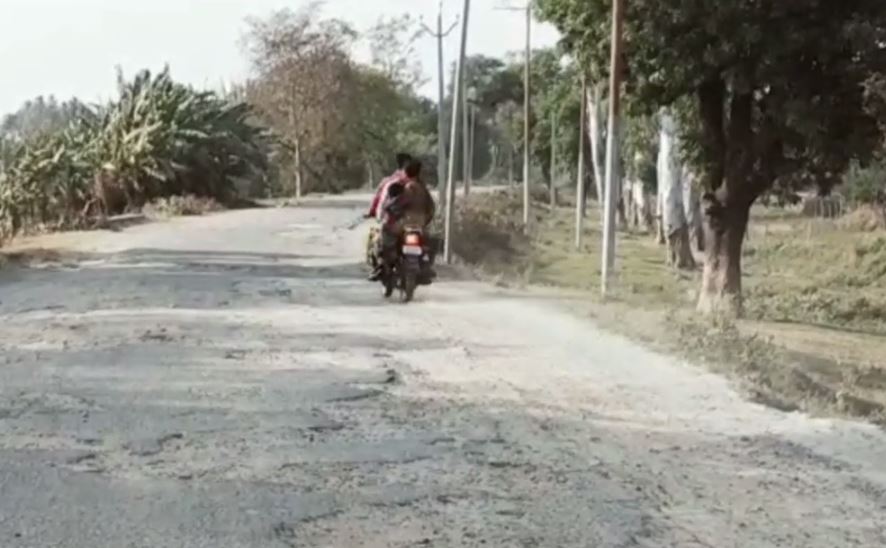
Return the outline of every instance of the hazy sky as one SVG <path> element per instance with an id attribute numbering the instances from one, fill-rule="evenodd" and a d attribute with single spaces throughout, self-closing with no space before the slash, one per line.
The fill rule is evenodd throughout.
<path id="1" fill-rule="evenodd" d="M 175 77 L 195 84 L 216 87 L 223 82 L 242 79 L 248 70 L 239 43 L 246 17 L 262 15 L 283 7 L 297 8 L 310 2 L 302 0 L 0 0 L 0 75 L 0 114 L 12 111 L 27 99 L 41 94 L 67 98 L 74 96 L 89 100 L 107 97 L 114 87 L 116 66 L 120 64 L 128 74 L 145 67 L 159 69 L 168 61 Z M 520 4 L 521 0 L 473 0 L 468 52 L 496 55 L 521 48 L 523 43 L 523 20 L 520 13 L 497 11 L 495 6 Z M 326 0 L 324 14 L 347 19 L 359 29 L 369 28 L 381 15 L 395 15 L 407 12 L 423 17 L 431 25 L 435 20 L 438 0 Z M 432 38 L 420 42 L 421 61 L 428 76 L 436 73 L 436 45 Z M 536 47 L 556 43 L 556 33 L 552 28 L 536 25 L 532 44 Z M 447 21 L 452 21 L 462 4 L 462 0 L 444 0 Z M 447 42 L 447 65 L 453 60 L 458 46 L 457 30 Z M 423 91 L 432 95 L 435 84 L 430 81 Z"/>

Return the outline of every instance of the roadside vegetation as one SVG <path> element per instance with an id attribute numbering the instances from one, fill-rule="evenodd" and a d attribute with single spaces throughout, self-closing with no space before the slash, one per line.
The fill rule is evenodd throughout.
<path id="1" fill-rule="evenodd" d="M 262 180 L 268 168 L 266 133 L 250 122 L 250 106 L 227 100 L 212 92 L 199 92 L 175 82 L 167 71 L 155 74 L 145 71 L 128 80 L 120 75 L 117 100 L 94 108 L 75 100 L 68 103 L 37 101 L 8 117 L 4 123 L 3 158 L 0 167 L 0 240 L 28 231 L 79 228 L 105 216 L 135 210 L 155 200 L 188 193 L 225 202 L 233 198 L 237 179 Z"/>

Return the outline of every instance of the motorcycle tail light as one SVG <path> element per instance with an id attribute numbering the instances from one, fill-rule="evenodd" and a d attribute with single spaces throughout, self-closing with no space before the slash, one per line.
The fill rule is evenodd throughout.
<path id="1" fill-rule="evenodd" d="M 418 234 L 407 234 L 405 237 L 405 245 L 421 245 L 421 239 Z"/>

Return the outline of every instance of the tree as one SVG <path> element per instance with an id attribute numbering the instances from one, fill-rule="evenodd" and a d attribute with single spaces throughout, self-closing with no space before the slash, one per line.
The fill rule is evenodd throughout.
<path id="1" fill-rule="evenodd" d="M 690 242 L 690 229 L 684 202 L 686 187 L 692 183 L 685 177 L 683 165 L 678 148 L 677 125 L 669 114 L 663 113 L 661 118 L 660 129 L 657 184 L 662 217 L 662 225 L 664 229 L 668 253 L 668 263 L 682 269 L 694 269 L 695 265 Z"/>
<path id="2" fill-rule="evenodd" d="M 466 61 L 466 88 L 476 91 L 477 126 L 476 153 L 474 165 L 478 175 L 493 172 L 498 176 L 513 181 L 515 173 L 521 171 L 513 168 L 521 163 L 516 159 L 523 144 L 523 58 L 515 54 L 503 60 L 479 55 L 468 57 Z M 561 66 L 562 51 L 552 48 L 538 49 L 532 54 L 531 80 L 546 83 L 534 92 L 531 105 L 533 134 L 530 151 L 535 164 L 541 167 L 546 179 L 550 182 L 552 178 L 550 167 L 552 122 L 557 119 L 556 141 L 561 165 L 575 166 L 577 154 L 579 125 L 573 122 L 579 119 L 580 84 L 574 66 Z M 446 109 L 451 103 L 451 91 Z"/>
<path id="3" fill-rule="evenodd" d="M 276 158 L 280 180 L 278 193 L 298 196 L 309 190 L 341 191 L 379 178 L 381 171 L 388 169 L 395 151 L 402 148 L 421 156 L 433 145 L 436 131 L 433 115 L 428 116 L 429 103 L 418 98 L 414 90 L 420 70 L 413 60 L 411 45 L 415 38 L 415 22 L 409 17 L 382 19 L 366 36 L 373 49 L 373 63 L 361 64 L 352 57 L 352 49 L 360 38 L 356 31 L 342 21 L 323 18 L 315 3 L 297 12 L 282 9 L 266 18 L 250 20 L 244 43 L 252 61 L 252 75 L 247 94 L 249 101 L 257 107 L 262 119 L 273 129 L 283 145 Z"/>
<path id="4" fill-rule="evenodd" d="M 556 174 L 551 171 L 552 145 L 556 144 L 559 167 L 568 166 L 571 170 L 576 165 L 578 141 L 581 92 L 580 80 L 573 64 L 563 64 L 564 53 L 556 48 L 546 48 L 535 51 L 532 56 L 531 79 L 536 82 L 544 82 L 544 86 L 539 86 L 533 94 L 533 102 L 532 109 L 535 114 L 534 126 L 535 130 L 531 149 L 534 161 L 542 170 L 549 183 L 553 184 Z M 556 133 L 552 141 L 552 133 Z"/>
<path id="5" fill-rule="evenodd" d="M 517 107 L 522 104 L 523 98 L 522 69 L 501 59 L 478 55 L 465 58 L 465 88 L 475 93 L 471 103 L 475 117 L 476 131 L 474 143 L 473 174 L 475 178 L 495 173 L 502 168 L 510 169 L 508 163 L 514 147 L 522 145 L 522 128 L 516 134 L 512 130 L 518 122 L 522 125 L 522 109 Z M 455 66 L 453 63 L 450 84 L 443 107 L 444 111 L 451 113 L 453 92 Z M 463 173 L 462 146 L 455 146 L 453 151 L 455 155 L 457 173 Z"/>
<path id="6" fill-rule="evenodd" d="M 368 31 L 368 38 L 372 59 L 372 65 L 379 70 L 389 81 L 394 82 L 401 88 L 410 92 L 424 83 L 424 77 L 421 64 L 417 59 L 416 43 L 423 32 L 418 21 L 408 14 L 395 17 L 382 18 Z"/>
<path id="7" fill-rule="evenodd" d="M 27 101 L 15 112 L 4 117 L 0 123 L 0 134 L 7 139 L 18 140 L 27 140 L 49 133 L 62 131 L 73 121 L 91 112 L 90 107 L 75 99 L 59 103 L 53 95 L 48 97 L 38 96 L 37 98 Z"/>
<path id="8" fill-rule="evenodd" d="M 348 135 L 345 129 L 348 122 L 345 109 L 340 107 L 347 101 L 343 98 L 354 91 L 354 76 L 350 50 L 357 37 L 356 31 L 340 20 L 319 18 L 319 3 L 313 3 L 296 12 L 286 9 L 275 12 L 264 19 L 249 19 L 244 44 L 252 62 L 253 78 L 249 86 L 249 101 L 257 106 L 266 122 L 281 138 L 286 148 L 277 161 L 288 165 L 288 188 L 297 198 L 302 195 L 305 177 L 317 186 L 334 181 L 359 180 L 363 159 L 352 155 L 341 137 Z"/>
<path id="9" fill-rule="evenodd" d="M 650 112 L 672 105 L 680 106 L 686 158 L 699 173 L 704 189 L 705 266 L 698 308 L 704 311 L 741 310 L 741 254 L 751 206 L 761 193 L 781 184 L 812 183 L 827 189 L 835 183 L 851 158 L 868 159 L 880 138 L 876 122 L 865 109 L 864 84 L 886 67 L 886 10 L 880 0 L 778 2 L 774 0 L 719 2 L 633 0 L 628 8 L 626 24 L 627 90 L 637 105 Z M 564 35 L 564 44 L 588 60 L 591 72 L 605 73 L 610 4 L 607 0 L 538 0 L 543 17 L 555 23 Z"/>
<path id="10" fill-rule="evenodd" d="M 657 162 L 659 151 L 659 126 L 655 116 L 626 116 L 622 148 L 625 166 L 623 186 L 625 204 L 629 225 L 637 228 L 642 224 L 650 234 L 655 232 L 655 221 L 658 196 L 658 183 Z"/>

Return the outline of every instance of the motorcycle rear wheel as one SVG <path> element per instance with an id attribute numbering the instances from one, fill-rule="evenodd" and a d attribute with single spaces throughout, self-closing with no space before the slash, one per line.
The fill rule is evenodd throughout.
<path id="1" fill-rule="evenodd" d="M 403 275 L 403 286 L 401 289 L 401 301 L 404 303 L 408 303 L 413 300 L 417 284 L 417 277 L 415 272 L 408 272 Z"/>

